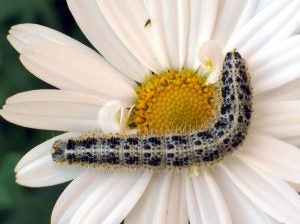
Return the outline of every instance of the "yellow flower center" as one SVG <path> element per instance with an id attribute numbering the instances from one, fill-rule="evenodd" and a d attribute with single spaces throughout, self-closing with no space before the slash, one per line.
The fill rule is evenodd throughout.
<path id="1" fill-rule="evenodd" d="M 134 102 L 135 106 L 129 118 L 129 127 L 139 129 L 141 133 L 165 134 L 170 133 L 184 133 L 192 130 L 205 128 L 211 124 L 217 117 L 218 98 L 219 97 L 218 88 L 212 84 L 206 85 L 204 77 L 199 76 L 197 72 L 188 70 L 182 70 L 180 71 L 169 71 L 158 74 L 154 74 L 147 77 L 145 81 L 140 86 L 136 88 L 137 97 Z"/>

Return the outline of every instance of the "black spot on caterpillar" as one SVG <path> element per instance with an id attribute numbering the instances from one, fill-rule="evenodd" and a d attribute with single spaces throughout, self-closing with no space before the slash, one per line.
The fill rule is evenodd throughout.
<path id="1" fill-rule="evenodd" d="M 214 163 L 235 150 L 242 144 L 246 136 L 252 113 L 252 96 L 250 84 L 250 78 L 247 72 L 245 61 L 237 51 L 226 53 L 220 78 L 220 87 L 221 101 L 219 115 L 215 122 L 211 127 L 206 130 L 196 130 L 186 134 L 181 135 L 177 134 L 159 135 L 137 135 L 91 136 L 86 138 L 81 137 L 65 140 L 58 140 L 53 144 L 52 155 L 54 161 L 60 163 L 64 162 L 70 164 L 80 164 L 84 165 L 89 164 L 117 167 L 142 167 L 159 169 L 168 168 L 180 168 Z"/>

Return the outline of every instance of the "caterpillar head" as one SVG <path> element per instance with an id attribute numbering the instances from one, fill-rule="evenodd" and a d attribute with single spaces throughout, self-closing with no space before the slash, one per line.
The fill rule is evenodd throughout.
<path id="1" fill-rule="evenodd" d="M 64 154 L 66 146 L 67 146 L 67 142 L 62 140 L 59 140 L 55 141 L 55 142 L 52 147 L 51 154 L 53 161 L 58 162 L 63 162 L 64 160 Z"/>

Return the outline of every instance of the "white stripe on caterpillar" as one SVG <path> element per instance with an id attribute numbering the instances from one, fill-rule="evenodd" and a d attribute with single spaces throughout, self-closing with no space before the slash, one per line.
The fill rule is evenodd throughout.
<path id="1" fill-rule="evenodd" d="M 127 167 L 145 167 L 158 169 L 169 168 L 177 168 L 195 166 L 214 163 L 235 150 L 242 144 L 246 136 L 252 113 L 252 96 L 250 84 L 250 78 L 247 72 L 245 61 L 238 52 L 234 51 L 226 54 L 224 61 L 220 79 L 221 87 L 221 101 L 220 110 L 218 118 L 212 126 L 206 130 L 196 130 L 182 135 L 177 134 L 159 135 L 125 135 L 101 136 L 92 135 L 89 137 L 81 137 L 65 140 L 58 140 L 53 144 L 52 153 L 53 160 L 58 163 L 65 162 L 69 164 L 80 164 L 85 165 L 90 164 Z"/>

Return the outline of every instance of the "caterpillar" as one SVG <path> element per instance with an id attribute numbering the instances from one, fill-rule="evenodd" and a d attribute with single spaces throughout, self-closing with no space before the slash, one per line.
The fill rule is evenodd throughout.
<path id="1" fill-rule="evenodd" d="M 51 153 L 54 161 L 58 163 L 76 164 L 80 164 L 84 165 L 88 164 L 101 165 L 110 167 L 142 167 L 158 169 L 169 168 L 179 168 L 195 166 L 200 166 L 204 164 L 211 164 L 221 159 L 226 155 L 236 150 L 243 142 L 247 134 L 252 112 L 252 92 L 250 84 L 250 78 L 247 71 L 245 61 L 236 50 L 226 53 L 220 77 L 220 92 L 221 100 L 219 110 L 219 116 L 211 126 L 205 130 L 194 130 L 189 133 L 181 134 L 151 135 L 121 135 L 119 134 L 111 136 L 106 135 L 73 138 L 65 140 L 57 140 L 53 145 Z"/>

